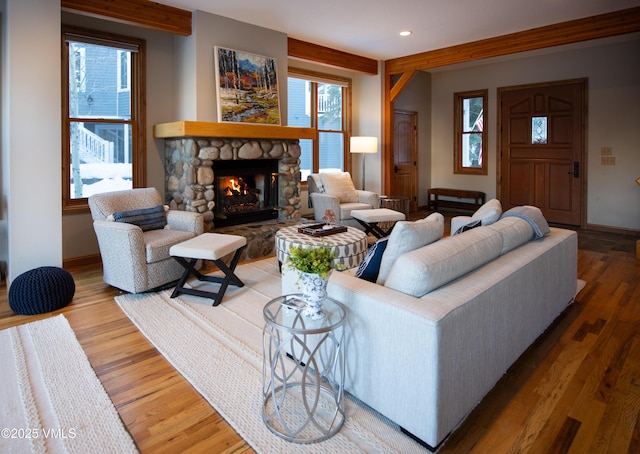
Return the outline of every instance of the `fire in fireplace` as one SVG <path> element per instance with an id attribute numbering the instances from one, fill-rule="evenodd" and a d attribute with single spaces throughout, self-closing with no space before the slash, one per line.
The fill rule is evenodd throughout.
<path id="1" fill-rule="evenodd" d="M 214 224 L 219 227 L 277 218 L 278 183 L 277 160 L 233 160 L 231 161 L 215 161 L 214 166 L 215 179 L 216 203 L 214 215 Z"/>

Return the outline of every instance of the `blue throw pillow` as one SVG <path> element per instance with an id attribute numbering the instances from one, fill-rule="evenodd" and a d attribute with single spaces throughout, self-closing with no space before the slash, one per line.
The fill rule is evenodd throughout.
<path id="1" fill-rule="evenodd" d="M 377 279 L 383 254 L 387 246 L 388 240 L 388 236 L 379 240 L 372 245 L 364 259 L 359 266 L 355 274 L 356 277 L 375 283 Z"/>
<path id="2" fill-rule="evenodd" d="M 462 226 L 456 231 L 452 234 L 453 235 L 451 236 L 456 235 L 479 226 L 482 224 L 482 220 L 478 220 L 471 222 Z"/>
<path id="3" fill-rule="evenodd" d="M 164 208 L 161 204 L 155 207 L 116 212 L 113 215 L 114 221 L 132 224 L 139 226 L 144 231 L 163 229 L 167 223 Z"/>

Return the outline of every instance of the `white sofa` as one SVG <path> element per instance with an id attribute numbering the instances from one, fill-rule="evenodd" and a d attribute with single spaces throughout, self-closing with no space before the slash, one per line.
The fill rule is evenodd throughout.
<path id="1" fill-rule="evenodd" d="M 534 229 L 527 220 L 510 216 L 488 226 L 477 227 L 460 234 L 444 238 L 402 255 L 393 262 L 385 277 L 376 283 L 366 281 L 346 272 L 332 272 L 327 294 L 348 306 L 348 338 L 346 348 L 347 363 L 345 389 L 432 448 L 437 448 L 494 386 L 512 364 L 574 299 L 577 282 L 577 235 L 574 231 L 553 228 L 541 239 L 531 240 Z M 405 226 L 399 223 L 390 236 L 388 250 L 395 234 L 407 244 Z"/>

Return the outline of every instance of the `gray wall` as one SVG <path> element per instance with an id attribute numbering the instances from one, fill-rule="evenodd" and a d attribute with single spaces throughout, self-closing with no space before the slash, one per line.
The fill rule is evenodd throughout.
<path id="1" fill-rule="evenodd" d="M 147 186 L 155 187 L 164 193 L 164 143 L 153 138 L 153 124 L 176 120 L 173 114 L 176 101 L 174 90 L 174 35 L 69 13 L 62 13 L 62 23 L 102 31 L 140 38 L 146 40 L 147 60 L 146 72 L 147 76 L 146 117 L 147 121 L 146 134 Z M 78 213 L 62 215 L 62 235 L 63 259 L 91 256 L 98 253 L 98 246 L 89 213 Z"/>
<path id="2" fill-rule="evenodd" d="M 618 38 L 574 46 L 576 49 L 545 54 L 537 52 L 500 62 L 432 72 L 431 88 L 432 98 L 431 187 L 450 187 L 485 191 L 489 198 L 496 196 L 497 88 L 501 87 L 578 78 L 588 78 L 587 197 L 587 224 L 640 231 L 640 187 L 634 182 L 640 175 L 640 138 L 638 132 L 640 121 L 640 37 L 636 34 Z M 488 176 L 453 175 L 453 93 L 484 88 L 489 89 L 488 147 Z M 600 165 L 600 147 L 611 146 L 616 160 L 616 166 Z M 421 180 L 421 191 L 426 192 L 428 186 Z"/>
<path id="3" fill-rule="evenodd" d="M 418 206 L 426 206 L 428 202 L 428 189 L 432 187 L 431 162 L 432 157 L 431 142 L 432 133 L 431 132 L 432 117 L 431 107 L 431 74 L 426 72 L 418 72 L 412 79 L 402 92 L 397 98 L 394 104 L 394 109 L 399 110 L 412 111 L 417 113 L 418 127 Z"/>

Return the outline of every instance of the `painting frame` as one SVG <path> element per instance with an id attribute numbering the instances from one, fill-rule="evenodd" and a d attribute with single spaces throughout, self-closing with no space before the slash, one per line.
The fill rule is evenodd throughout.
<path id="1" fill-rule="evenodd" d="M 281 118 L 279 94 L 279 83 L 276 58 L 270 57 L 214 45 L 216 97 L 219 122 L 245 123 L 281 126 Z"/>

